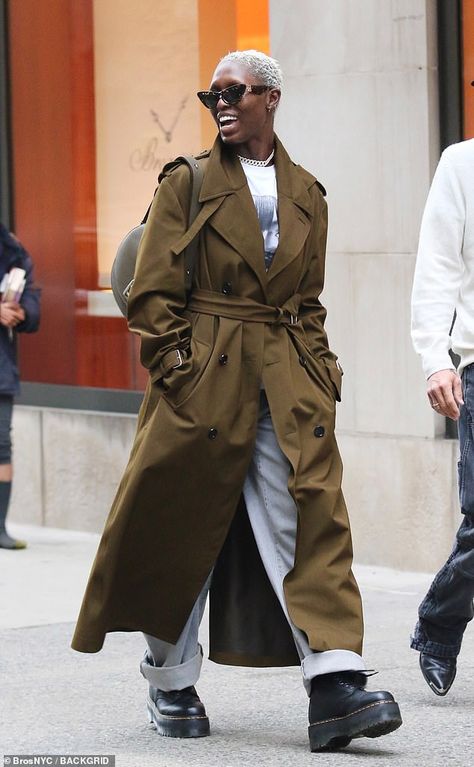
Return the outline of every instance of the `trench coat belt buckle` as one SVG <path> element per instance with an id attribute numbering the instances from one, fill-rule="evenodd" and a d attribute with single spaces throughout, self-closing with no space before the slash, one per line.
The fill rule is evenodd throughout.
<path id="1" fill-rule="evenodd" d="M 275 324 L 283 324 L 296 325 L 298 322 L 298 315 L 292 313 L 288 310 L 280 307 L 275 308 L 277 312 L 277 316 L 275 320 Z"/>
<path id="2" fill-rule="evenodd" d="M 165 354 L 160 363 L 160 365 L 163 375 L 165 375 L 174 369 L 181 368 L 188 356 L 188 354 L 185 350 L 179 349 L 173 349 Z"/>

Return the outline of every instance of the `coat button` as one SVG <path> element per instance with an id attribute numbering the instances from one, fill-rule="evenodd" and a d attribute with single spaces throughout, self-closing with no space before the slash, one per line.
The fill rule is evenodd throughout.
<path id="1" fill-rule="evenodd" d="M 228 361 L 228 355 L 224 353 L 219 356 L 218 361 L 221 366 L 223 366 L 227 365 Z"/>
<path id="2" fill-rule="evenodd" d="M 211 441 L 212 440 L 216 439 L 218 435 L 218 430 L 215 428 L 213 427 L 209 429 L 208 433 L 208 437 Z"/>
<path id="3" fill-rule="evenodd" d="M 223 283 L 222 288 L 222 292 L 224 295 L 228 295 L 232 294 L 232 287 L 231 283 L 226 281 L 226 282 Z"/>
<path id="4" fill-rule="evenodd" d="M 306 358 L 303 356 L 305 355 L 300 355 L 299 358 L 299 362 L 301 366 L 305 367 L 307 363 Z"/>
<path id="5" fill-rule="evenodd" d="M 316 426 L 314 430 L 314 436 L 318 438 L 320 438 L 324 436 L 325 432 L 325 428 L 322 426 Z"/>

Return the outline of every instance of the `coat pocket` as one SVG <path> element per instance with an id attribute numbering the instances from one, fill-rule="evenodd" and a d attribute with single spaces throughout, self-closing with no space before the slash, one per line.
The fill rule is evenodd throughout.
<path id="1" fill-rule="evenodd" d="M 342 370 L 336 362 L 326 361 L 324 358 L 314 355 L 309 346 L 301 337 L 293 336 L 293 341 L 298 354 L 300 364 L 304 366 L 308 374 L 316 384 L 324 387 L 336 401 L 341 401 L 342 377 Z"/>
<path id="2" fill-rule="evenodd" d="M 330 393 L 333 398 L 337 401 L 341 401 L 342 374 L 337 367 L 327 364 L 324 359 L 313 356 L 308 350 L 305 367 L 309 374 L 318 385 L 323 385 Z"/>
<path id="3" fill-rule="evenodd" d="M 336 363 L 329 363 L 324 360 L 324 364 L 329 376 L 331 382 L 333 386 L 336 398 L 337 401 L 341 402 L 342 384 L 342 380 L 343 372 L 341 367 Z"/>

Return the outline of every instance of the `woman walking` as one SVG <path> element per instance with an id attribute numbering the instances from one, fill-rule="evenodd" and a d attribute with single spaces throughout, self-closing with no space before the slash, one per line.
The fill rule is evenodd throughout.
<path id="1" fill-rule="evenodd" d="M 219 62 L 209 90 L 197 94 L 216 122 L 218 135 L 211 151 L 199 157 L 205 167 L 197 218 L 188 230 L 190 183 L 188 168 L 177 162 L 165 168 L 140 247 L 128 315 L 130 328 L 141 335 L 142 363 L 151 371 L 130 460 L 116 497 L 93 568 L 73 642 L 75 650 L 98 652 L 109 630 L 142 630 L 149 645 L 140 669 L 149 683 L 148 714 L 160 734 L 175 737 L 195 737 L 209 734 L 209 719 L 194 687 L 200 673 L 202 654 L 197 635 L 207 595 L 210 589 L 210 658 L 219 663 L 252 666 L 301 664 L 304 685 L 310 697 L 310 749 L 345 747 L 353 737 L 383 735 L 402 724 L 398 708 L 389 692 L 367 692 L 362 656 L 362 618 L 359 592 L 351 571 L 352 553 L 349 525 L 341 488 L 341 463 L 334 436 L 335 406 L 340 394 L 341 374 L 323 328 L 325 312 L 318 298 L 323 286 L 327 214 L 321 187 L 312 175 L 293 163 L 273 131 L 274 115 L 282 92 L 279 63 L 256 50 L 230 53 Z M 186 297 L 184 251 L 194 236 L 199 236 L 199 256 L 190 297 Z"/>

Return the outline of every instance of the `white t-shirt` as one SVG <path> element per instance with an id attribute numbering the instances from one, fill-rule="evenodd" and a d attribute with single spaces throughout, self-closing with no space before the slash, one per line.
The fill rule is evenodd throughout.
<path id="1" fill-rule="evenodd" d="M 278 245 L 279 233 L 277 210 L 277 189 L 275 169 L 275 165 L 260 167 L 241 163 L 253 198 L 264 241 L 265 261 L 265 270 L 269 269 Z"/>

